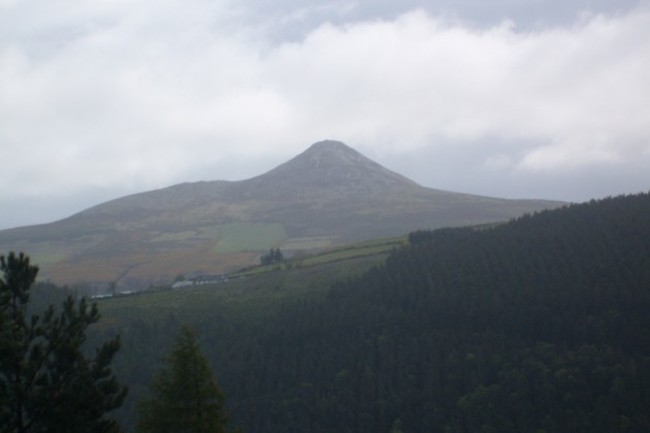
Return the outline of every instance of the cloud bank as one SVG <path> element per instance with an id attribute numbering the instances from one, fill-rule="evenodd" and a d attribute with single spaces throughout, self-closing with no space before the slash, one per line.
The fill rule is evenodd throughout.
<path id="1" fill-rule="evenodd" d="M 519 29 L 511 20 L 482 28 L 417 9 L 390 18 L 320 23 L 296 39 L 271 38 L 298 16 L 273 17 L 266 22 L 229 3 L 199 0 L 77 2 L 3 1 L 0 7 L 0 201 L 17 204 L 47 196 L 80 204 L 94 204 L 113 194 L 140 191 L 187 180 L 240 179 L 261 173 L 324 138 L 338 139 L 429 186 L 495 195 L 542 195 L 548 198 L 583 199 L 599 192 L 588 187 L 593 176 L 606 178 L 621 188 L 648 189 L 650 177 L 645 170 L 650 164 L 650 9 L 641 7 L 616 15 L 584 14 L 569 26 Z M 585 186 L 570 185 L 564 197 L 550 178 L 571 182 L 572 176 Z M 0 217 L 29 219 L 16 209 L 4 210 Z M 340 5 L 340 17 L 350 5 Z M 302 10 L 302 17 L 318 12 Z M 514 179 L 520 186 L 508 189 Z M 458 172 L 471 173 L 459 179 Z"/>

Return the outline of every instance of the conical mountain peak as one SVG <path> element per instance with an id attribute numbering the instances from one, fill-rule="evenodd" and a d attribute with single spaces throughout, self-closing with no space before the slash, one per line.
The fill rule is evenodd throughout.
<path id="1" fill-rule="evenodd" d="M 341 151 L 356 152 L 356 151 L 342 142 L 335 140 L 324 140 L 315 143 L 310 146 L 305 152 L 313 151 L 315 152 L 330 151 L 334 151 L 338 150 Z"/>
<path id="2" fill-rule="evenodd" d="M 308 185 L 316 187 L 337 188 L 350 188 L 349 192 L 354 190 L 373 191 L 380 191 L 386 188 L 410 186 L 414 187 L 415 183 L 404 177 L 385 168 L 340 141 L 326 140 L 314 144 L 297 156 L 256 179 L 272 180 L 276 182 L 281 180 L 296 185 Z"/>
<path id="3" fill-rule="evenodd" d="M 319 155 L 344 156 L 361 155 L 357 151 L 342 142 L 333 140 L 324 140 L 313 144 L 307 149 L 303 153 L 303 155 Z"/>
<path id="4" fill-rule="evenodd" d="M 297 156 L 294 160 L 303 160 L 307 161 L 313 166 L 341 164 L 345 165 L 366 164 L 372 162 L 355 150 L 341 142 L 330 140 L 326 140 L 314 144 L 301 154 Z"/>

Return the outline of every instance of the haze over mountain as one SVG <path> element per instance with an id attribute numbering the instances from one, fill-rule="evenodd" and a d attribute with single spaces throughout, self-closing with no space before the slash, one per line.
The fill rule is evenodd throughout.
<path id="1" fill-rule="evenodd" d="M 455 193 L 423 187 L 406 178 L 379 165 L 342 143 L 334 141 L 323 141 L 313 145 L 300 155 L 262 175 L 243 181 L 215 181 L 180 184 L 159 190 L 141 193 L 106 202 L 54 223 L 0 231 L 0 251 L 19 250 L 29 253 L 42 269 L 41 275 L 58 283 L 97 282 L 113 282 L 123 285 L 138 285 L 172 280 L 178 274 L 217 273 L 255 262 L 260 252 L 277 247 L 287 251 L 309 250 L 371 238 L 401 235 L 416 229 L 486 223 L 504 220 L 529 212 L 560 206 L 559 202 L 528 200 L 510 200 Z"/>

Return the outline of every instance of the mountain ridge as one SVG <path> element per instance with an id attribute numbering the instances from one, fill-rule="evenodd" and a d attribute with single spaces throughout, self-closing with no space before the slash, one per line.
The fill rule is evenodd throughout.
<path id="1" fill-rule="evenodd" d="M 403 235 L 412 230 L 454 225 L 479 224 L 506 220 L 528 212 L 560 206 L 561 202 L 530 200 L 510 200 L 444 191 L 421 186 L 409 179 L 382 166 L 341 142 L 328 140 L 315 143 L 294 158 L 258 176 L 239 181 L 209 181 L 185 183 L 115 199 L 84 210 L 65 219 L 48 224 L 0 231 L 0 250 L 23 250 L 43 264 L 43 274 L 56 282 L 109 281 L 126 284 L 126 280 L 156 282 L 166 281 L 181 273 L 214 273 L 253 263 L 260 253 L 272 247 L 291 251 L 310 250 L 367 239 Z"/>

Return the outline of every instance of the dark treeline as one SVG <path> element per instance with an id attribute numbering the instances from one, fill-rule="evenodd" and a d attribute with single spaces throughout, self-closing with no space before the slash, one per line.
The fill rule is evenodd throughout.
<path id="1" fill-rule="evenodd" d="M 248 432 L 387 432 L 400 429 L 404 432 L 492 432 L 570 433 L 650 432 L 650 194 L 604 199 L 541 213 L 488 229 L 457 228 L 411 234 L 411 244 L 393 253 L 386 263 L 357 279 L 334 286 L 324 301 L 300 302 L 285 307 L 279 315 L 261 324 L 225 323 L 218 318 L 192 323 L 206 343 L 206 353 L 213 361 L 234 422 Z M 126 355 L 125 381 L 137 392 L 138 381 L 147 381 L 147 353 L 179 329 L 172 317 L 152 324 L 136 320 L 122 331 L 124 344 L 140 349 L 138 355 Z"/>
<path id="2" fill-rule="evenodd" d="M 267 265 L 284 262 L 284 256 L 280 249 L 275 249 L 271 248 L 268 253 L 260 257 L 260 261 L 261 265 Z"/>

